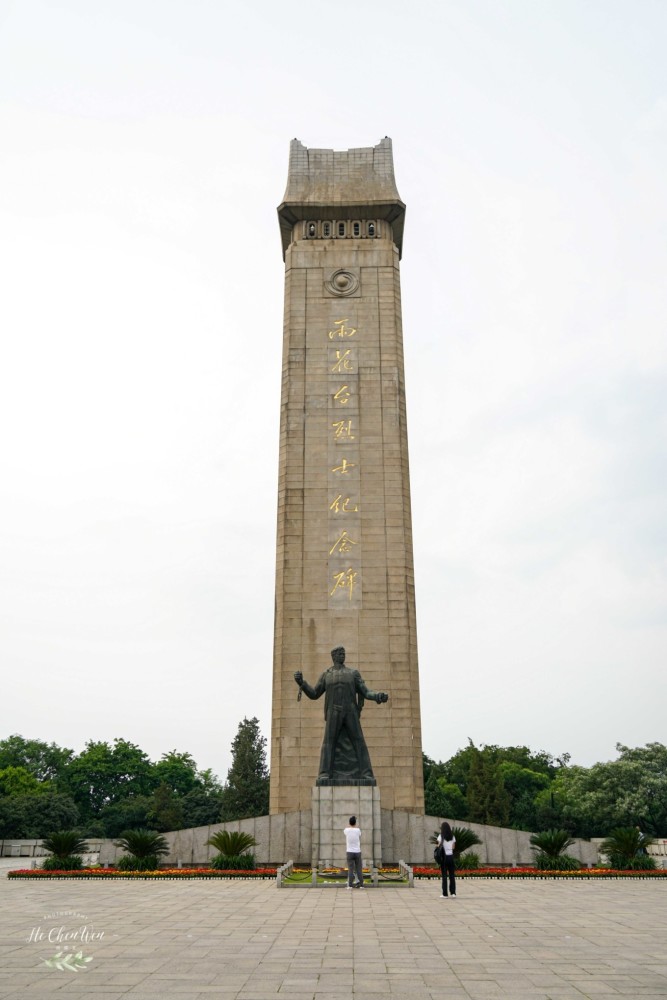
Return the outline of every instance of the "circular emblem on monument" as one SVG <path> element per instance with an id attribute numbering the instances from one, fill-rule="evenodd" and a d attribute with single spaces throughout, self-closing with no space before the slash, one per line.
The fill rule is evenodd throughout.
<path id="1" fill-rule="evenodd" d="M 347 296 L 356 292 L 359 286 L 359 280 L 357 276 L 350 271 L 345 269 L 338 269 L 331 274 L 325 284 L 327 289 L 331 294 L 339 296 Z"/>

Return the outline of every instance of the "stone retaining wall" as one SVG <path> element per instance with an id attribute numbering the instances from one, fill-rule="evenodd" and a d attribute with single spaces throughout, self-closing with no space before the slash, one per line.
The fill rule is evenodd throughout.
<path id="1" fill-rule="evenodd" d="M 217 852 L 205 842 L 219 830 L 240 831 L 250 833 L 258 843 L 254 853 L 258 863 L 279 865 L 289 860 L 310 865 L 312 857 L 312 812 L 306 811 L 259 817 L 165 833 L 171 851 L 163 863 L 174 865 L 206 864 Z M 401 860 L 414 864 L 433 863 L 433 847 L 428 838 L 440 829 L 441 819 L 399 811 L 381 810 L 383 863 L 395 863 Z M 470 823 L 450 818 L 450 824 L 464 826 L 474 831 L 483 842 L 474 849 L 483 865 L 531 865 L 534 855 L 530 848 L 530 832 Z M 0 843 L 0 856 L 26 859 L 43 857 L 45 853 L 39 840 L 8 839 Z M 102 864 L 114 864 L 123 853 L 112 841 L 92 838 L 88 841 L 90 851 L 85 860 L 98 860 Z M 568 852 L 587 865 L 598 863 L 597 842 L 577 839 Z"/>

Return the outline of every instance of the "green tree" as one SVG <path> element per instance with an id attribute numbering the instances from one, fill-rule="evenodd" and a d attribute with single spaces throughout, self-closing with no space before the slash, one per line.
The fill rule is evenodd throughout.
<path id="1" fill-rule="evenodd" d="M 441 762 L 437 762 L 422 752 L 423 778 L 424 788 L 426 788 L 432 773 L 435 772 L 436 777 L 443 777 L 445 773 L 444 769 L 445 765 Z"/>
<path id="2" fill-rule="evenodd" d="M 149 812 L 149 819 L 158 831 L 163 832 L 179 830 L 183 828 L 185 818 L 184 797 L 179 795 L 167 784 L 163 782 L 154 791 Z"/>
<path id="3" fill-rule="evenodd" d="M 104 807 L 128 797 L 138 795 L 150 795 L 157 783 L 150 760 L 138 746 L 120 738 L 115 738 L 113 746 L 106 742 L 88 741 L 85 750 L 70 762 L 63 778 L 68 790 L 75 800 L 85 818 L 97 817 Z"/>
<path id="4" fill-rule="evenodd" d="M 192 755 L 173 750 L 163 755 L 154 768 L 154 774 L 161 781 L 153 793 L 149 822 L 161 831 L 166 831 L 213 824 L 219 822 L 223 801 L 222 786 L 210 768 L 199 771 Z"/>
<path id="5" fill-rule="evenodd" d="M 237 734 L 232 743 L 232 762 L 222 794 L 222 808 L 220 818 L 221 822 L 268 814 L 269 802 L 269 775 L 266 760 L 266 739 L 260 735 L 258 718 L 244 719 L 239 725 Z"/>
<path id="6" fill-rule="evenodd" d="M 465 797 L 456 784 L 446 782 L 444 778 L 438 778 L 436 770 L 431 770 L 425 789 L 425 811 L 426 815 L 446 818 L 467 819 L 467 805 Z"/>
<path id="7" fill-rule="evenodd" d="M 466 793 L 469 774 L 477 751 L 483 753 L 488 760 L 495 764 L 511 764 L 553 778 L 558 771 L 569 759 L 569 754 L 564 754 L 559 758 L 555 758 L 550 754 L 543 751 L 534 752 L 524 745 L 505 747 L 494 745 L 483 745 L 478 749 L 470 738 L 468 745 L 460 750 L 451 758 L 442 764 L 436 765 L 439 769 L 438 776 L 445 777 L 446 781 L 456 783 L 463 793 Z"/>
<path id="8" fill-rule="evenodd" d="M 536 799 L 538 794 L 548 788 L 551 782 L 550 776 L 544 772 L 537 771 L 510 760 L 503 760 L 497 766 L 502 777 L 504 786 L 509 797 L 509 824 L 516 829 L 535 830 L 537 822 Z"/>
<path id="9" fill-rule="evenodd" d="M 455 784 L 459 788 L 463 795 L 466 795 L 470 771 L 475 754 L 480 751 L 469 738 L 468 745 L 460 750 L 449 759 L 440 765 L 441 769 L 439 776 L 444 777 L 447 782 Z"/>
<path id="10" fill-rule="evenodd" d="M 153 766 L 154 774 L 159 785 L 164 785 L 179 795 L 185 795 L 202 784 L 197 771 L 197 766 L 191 754 L 173 750 L 162 755 L 161 759 Z"/>
<path id="11" fill-rule="evenodd" d="M 489 756 L 475 747 L 469 774 L 467 791 L 468 819 L 472 822 L 502 826 L 507 825 L 509 813 L 509 797 L 505 789 L 499 766 Z"/>
<path id="12" fill-rule="evenodd" d="M 667 747 L 659 743 L 650 743 L 644 747 L 630 748 L 618 743 L 616 748 L 620 755 L 617 760 L 597 763 L 590 768 L 574 766 L 565 769 L 557 776 L 555 787 L 566 823 L 579 837 L 604 836 L 613 828 L 639 826 L 648 833 L 658 837 L 667 836 Z"/>
<path id="13" fill-rule="evenodd" d="M 447 783 L 444 778 L 439 778 L 438 782 L 444 796 L 447 809 L 446 816 L 465 821 L 468 817 L 467 802 L 465 797 L 456 784 L 451 783 Z"/>
<path id="14" fill-rule="evenodd" d="M 42 794 L 48 790 L 47 784 L 38 780 L 26 767 L 9 765 L 0 770 L 0 795 L 10 796 L 19 795 L 29 795 Z"/>
<path id="15" fill-rule="evenodd" d="M 198 771 L 198 788 L 201 788 L 205 793 L 210 794 L 218 793 L 222 791 L 222 786 L 217 776 L 213 773 L 211 767 L 200 771 Z"/>
<path id="16" fill-rule="evenodd" d="M 447 803 L 446 798 L 440 786 L 435 770 L 430 770 L 428 779 L 424 789 L 425 807 L 425 815 L 444 818 L 449 815 L 447 811 Z"/>
<path id="17" fill-rule="evenodd" d="M 21 839 L 29 839 L 42 838 L 51 832 L 71 829 L 79 824 L 79 812 L 76 805 L 70 796 L 57 793 L 36 794 L 7 796 L 0 798 L 0 839 L 14 838 Z"/>
<path id="18" fill-rule="evenodd" d="M 562 797 L 560 793 L 561 783 L 558 778 L 553 780 L 547 788 L 537 793 L 533 801 L 532 807 L 535 815 L 534 829 L 539 832 L 551 829 L 567 827 L 572 833 L 571 824 L 566 821 L 563 815 Z M 528 825 L 527 829 L 532 828 Z"/>
<path id="19" fill-rule="evenodd" d="M 40 782 L 58 780 L 66 770 L 67 766 L 74 756 L 74 750 L 63 748 L 54 743 L 49 743 L 39 740 L 28 740 L 17 734 L 13 734 L 0 742 L 0 770 L 9 767 L 23 767 Z"/>
<path id="20" fill-rule="evenodd" d="M 148 827 L 153 803 L 152 796 L 135 795 L 123 798 L 104 807 L 99 814 L 99 821 L 102 825 L 104 836 L 111 838 L 120 836 L 124 830 Z"/>
<path id="21" fill-rule="evenodd" d="M 495 786 L 497 801 L 490 813 L 500 818 L 507 813 L 507 823 L 518 829 L 542 828 L 555 825 L 555 816 L 560 814 L 545 806 L 552 800 L 543 798 L 556 776 L 568 765 L 570 757 L 566 752 L 558 757 L 544 751 L 535 752 L 523 745 L 505 747 L 489 744 L 478 747 L 469 739 L 468 744 L 447 761 L 437 763 L 424 754 L 424 773 L 429 776 L 435 770 L 442 790 L 454 784 L 477 811 L 475 815 L 489 815 L 489 793 Z M 474 816 L 468 812 L 461 814 L 470 821 Z M 497 775 L 492 774 L 498 768 L 502 782 L 502 787 Z M 484 775 L 480 785 L 481 771 Z"/>
<path id="22" fill-rule="evenodd" d="M 195 789 L 183 797 L 183 826 L 186 828 L 212 825 L 219 822 L 223 805 L 223 792 L 221 786 L 220 788 L 207 791 L 202 789 Z"/>

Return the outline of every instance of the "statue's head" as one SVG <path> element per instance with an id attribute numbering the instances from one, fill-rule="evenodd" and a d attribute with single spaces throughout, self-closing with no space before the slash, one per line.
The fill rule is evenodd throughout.
<path id="1" fill-rule="evenodd" d="M 343 664 L 345 660 L 345 651 L 344 647 L 340 646 L 331 650 L 331 654 L 333 662 L 337 664 Z"/>

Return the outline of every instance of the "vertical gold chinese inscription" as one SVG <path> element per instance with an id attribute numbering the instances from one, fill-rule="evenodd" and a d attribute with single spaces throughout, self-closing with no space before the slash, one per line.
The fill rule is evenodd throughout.
<path id="1" fill-rule="evenodd" d="M 346 550 L 343 543 L 331 546 L 326 567 L 329 599 L 328 604 L 331 613 L 359 612 L 363 606 L 363 578 L 361 570 L 363 562 L 361 515 L 363 500 L 360 494 L 360 485 L 363 471 L 360 459 L 359 422 L 359 372 L 358 353 L 363 341 L 363 332 L 349 318 L 335 319 L 328 333 L 329 340 L 356 338 L 355 345 L 344 352 L 335 351 L 336 361 L 332 367 L 327 359 L 329 379 L 329 411 L 333 417 L 327 455 L 330 488 L 335 495 L 329 507 L 327 538 L 328 544 L 340 531 L 340 515 L 346 515 L 346 525 L 356 538 L 353 556 L 351 544 Z M 345 383 L 341 387 L 338 369 L 340 363 L 348 363 Z M 342 489 L 350 492 L 349 497 L 338 491 Z M 344 474 L 347 480 L 341 484 L 340 478 Z M 357 470 L 357 474 L 352 477 L 352 470 Z M 342 447 L 346 454 L 340 454 Z"/>
<path id="2" fill-rule="evenodd" d="M 391 141 L 385 138 L 377 147 L 344 151 L 308 149 L 295 139 L 291 144 L 287 190 L 278 210 L 286 270 L 279 473 L 271 763 L 271 813 L 309 810 L 322 738 L 321 710 L 297 705 L 293 671 L 299 669 L 314 678 L 330 663 L 330 648 L 344 644 L 349 664 L 358 666 L 370 687 L 391 694 L 383 713 L 364 713 L 364 731 L 384 809 L 423 813 L 420 710 L 399 269 L 405 211 L 395 186 Z"/>

